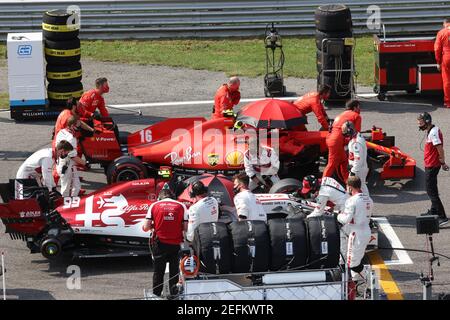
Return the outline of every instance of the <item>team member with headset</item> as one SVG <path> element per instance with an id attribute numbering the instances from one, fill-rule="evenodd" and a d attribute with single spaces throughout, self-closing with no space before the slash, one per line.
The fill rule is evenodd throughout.
<path id="1" fill-rule="evenodd" d="M 214 197 L 208 196 L 208 189 L 200 180 L 192 184 L 190 193 L 190 197 L 194 199 L 195 203 L 189 207 L 188 214 L 188 225 L 186 235 L 186 239 L 191 242 L 193 241 L 195 231 L 201 223 L 214 222 L 218 222 L 219 212 L 219 206 L 218 202 Z"/>
<path id="2" fill-rule="evenodd" d="M 437 215 L 439 216 L 439 225 L 442 226 L 448 223 L 448 219 L 446 215 L 445 209 L 439 196 L 437 176 L 441 168 L 445 171 L 449 171 L 449 167 L 445 161 L 445 154 L 443 146 L 443 135 L 441 129 L 432 123 L 432 118 L 430 114 L 426 112 L 419 114 L 417 119 L 419 130 L 426 131 L 426 141 L 424 149 L 425 182 L 426 190 L 431 202 L 431 207 L 426 214 Z"/>

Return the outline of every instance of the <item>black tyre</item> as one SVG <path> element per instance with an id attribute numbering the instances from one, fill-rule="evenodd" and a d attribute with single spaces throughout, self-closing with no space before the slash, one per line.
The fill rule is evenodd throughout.
<path id="1" fill-rule="evenodd" d="M 335 5 L 324 5 L 319 7 L 315 12 L 315 20 L 316 28 L 324 32 L 352 31 L 352 21 L 350 9 L 346 5 L 337 4 Z"/>
<path id="2" fill-rule="evenodd" d="M 325 39 L 331 39 L 352 38 L 353 36 L 353 32 L 351 31 L 345 31 L 329 32 L 325 32 L 318 30 L 316 30 L 316 37 L 315 35 L 317 49 L 320 50 L 322 49 L 322 41 Z M 326 45 L 324 42 L 324 46 Z"/>
<path id="3" fill-rule="evenodd" d="M 44 13 L 42 26 L 44 38 L 51 40 L 60 41 L 69 40 L 75 38 L 79 35 L 79 25 L 77 25 L 78 18 L 77 18 L 75 13 L 68 13 L 64 10 L 52 10 Z"/>
<path id="4" fill-rule="evenodd" d="M 66 41 L 57 41 L 45 40 L 45 55 L 46 61 L 50 64 L 67 66 L 66 65 L 79 63 L 81 56 L 80 40 L 77 38 Z"/>
<path id="5" fill-rule="evenodd" d="M 336 57 L 326 53 L 322 53 L 321 49 L 316 51 L 316 60 L 317 70 L 319 73 L 323 70 L 335 70 L 339 69 L 343 70 L 347 70 L 351 68 L 351 51 L 346 49 L 341 57 Z M 323 66 L 322 63 L 322 58 L 323 60 Z M 332 74 L 334 73 L 329 73 Z"/>
<path id="6" fill-rule="evenodd" d="M 351 78 L 350 77 L 350 72 L 342 72 L 339 79 L 338 74 L 332 73 L 329 75 L 324 75 L 323 77 L 319 76 L 318 79 L 318 84 L 322 83 L 321 79 L 323 79 L 323 83 L 331 87 L 332 91 L 329 100 L 342 99 L 348 99 L 351 97 L 350 82 Z"/>
<path id="7" fill-rule="evenodd" d="M 269 193 L 273 194 L 276 193 L 291 193 L 295 192 L 300 188 L 301 188 L 302 184 L 299 180 L 292 178 L 285 178 L 287 179 L 283 179 L 276 183 L 270 188 Z"/>
<path id="8" fill-rule="evenodd" d="M 273 219 L 268 221 L 268 225 L 271 244 L 271 264 L 270 269 L 274 271 L 296 268 L 298 268 L 306 265 L 308 256 L 308 248 L 306 227 L 303 219 Z"/>
<path id="9" fill-rule="evenodd" d="M 320 216 L 318 217 L 308 217 L 306 220 L 306 224 L 308 232 L 309 246 L 309 251 L 308 268 L 310 269 L 333 268 L 338 266 L 340 254 L 340 232 L 336 221 L 333 216 Z"/>
<path id="10" fill-rule="evenodd" d="M 74 64 L 66 65 L 62 66 L 59 65 L 47 64 L 46 71 L 47 80 L 51 83 L 55 85 L 64 85 L 76 83 L 80 82 L 82 79 L 82 68 L 80 63 L 76 63 Z"/>
<path id="11" fill-rule="evenodd" d="M 200 271 L 205 273 L 216 274 L 222 274 L 231 272 L 232 251 L 231 238 L 226 224 L 219 222 L 214 222 L 212 223 L 203 223 L 199 225 L 194 234 L 193 247 L 196 254 L 199 258 L 201 263 Z"/>
<path id="12" fill-rule="evenodd" d="M 263 221 L 240 221 L 229 224 L 234 252 L 232 258 L 232 271 L 236 273 L 257 272 L 264 272 L 269 269 L 270 249 L 270 241 L 266 223 Z"/>
<path id="13" fill-rule="evenodd" d="M 61 254 L 62 252 L 62 246 L 60 241 L 56 238 L 47 238 L 42 241 L 42 242 L 40 246 L 40 251 L 43 256 L 48 259 L 51 260 L 57 259 Z"/>
<path id="14" fill-rule="evenodd" d="M 47 92 L 50 103 L 53 106 L 66 106 L 67 100 L 73 97 L 79 99 L 83 93 L 83 86 L 81 82 L 68 85 L 56 85 L 51 83 L 48 85 Z"/>
<path id="15" fill-rule="evenodd" d="M 108 184 L 110 184 L 121 181 L 130 181 L 135 180 L 144 179 L 148 177 L 148 171 L 144 164 L 137 158 L 132 156 L 122 156 L 113 161 L 109 166 L 107 170 L 107 180 Z"/>

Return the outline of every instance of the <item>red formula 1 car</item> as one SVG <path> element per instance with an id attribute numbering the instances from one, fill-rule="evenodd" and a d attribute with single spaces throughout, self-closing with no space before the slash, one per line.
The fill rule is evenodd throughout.
<path id="1" fill-rule="evenodd" d="M 299 132 L 292 136 L 290 131 L 282 130 L 241 130 L 234 127 L 235 122 L 233 118 L 227 118 L 212 120 L 198 118 L 174 118 L 165 120 L 131 134 L 118 131 L 116 127 L 111 121 L 95 122 L 96 133 L 92 136 L 86 135 L 82 138 L 80 144 L 87 160 L 91 163 L 100 163 L 104 168 L 109 183 L 154 177 L 161 166 L 170 166 L 176 174 L 187 176 L 192 176 L 205 173 L 222 174 L 229 176 L 243 170 L 243 162 L 248 140 L 256 139 L 257 135 L 268 145 L 279 148 L 281 165 L 280 176 L 302 176 L 306 174 L 318 173 L 319 166 L 318 161 L 320 157 L 326 154 L 325 138 L 328 132 L 321 131 Z"/>
<path id="2" fill-rule="evenodd" d="M 104 167 L 108 183 L 141 179 L 157 176 L 158 169 L 162 166 L 170 166 L 178 175 L 191 176 L 207 173 L 231 175 L 243 170 L 243 162 L 248 140 L 256 139 L 256 133 L 268 145 L 279 148 L 281 167 L 279 173 L 281 177 L 294 177 L 299 179 L 308 174 L 319 175 L 319 160 L 327 154 L 326 140 L 327 131 L 263 130 L 247 130 L 235 129 L 235 122 L 233 118 L 227 118 L 212 120 L 197 117 L 195 118 L 173 118 L 162 121 L 131 134 L 119 131 L 111 120 L 94 122 L 97 133 L 92 136 L 86 136 L 81 139 L 81 146 L 86 159 L 91 163 L 99 163 Z M 374 127 L 368 133 L 369 158 L 372 168 L 381 168 L 381 179 L 414 179 L 415 160 L 402 152 L 395 146 L 395 138 L 387 135 L 379 128 Z"/>

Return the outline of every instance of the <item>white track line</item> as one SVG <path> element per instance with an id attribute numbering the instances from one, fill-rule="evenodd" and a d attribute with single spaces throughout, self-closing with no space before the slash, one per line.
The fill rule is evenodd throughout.
<path id="1" fill-rule="evenodd" d="M 197 101 L 181 101 L 165 102 L 145 103 L 123 104 L 112 104 L 107 106 L 121 108 L 140 108 L 157 107 L 170 106 L 191 105 L 195 105 L 208 104 L 213 105 L 215 100 L 201 100 Z M 264 99 L 265 98 L 250 98 L 246 99 L 241 99 L 240 102 L 252 102 Z M 290 97 L 281 97 L 275 99 L 284 100 L 295 100 L 299 97 L 295 96 Z"/>
<path id="2" fill-rule="evenodd" d="M 375 217 L 371 219 L 379 223 L 379 225 L 384 234 L 390 243 L 392 248 L 404 248 L 401 242 L 393 228 L 386 217 Z M 408 252 L 403 250 L 394 250 L 394 251 L 398 258 L 397 260 L 392 260 L 384 261 L 385 265 L 402 265 L 413 264 L 413 262 L 409 256 Z"/>

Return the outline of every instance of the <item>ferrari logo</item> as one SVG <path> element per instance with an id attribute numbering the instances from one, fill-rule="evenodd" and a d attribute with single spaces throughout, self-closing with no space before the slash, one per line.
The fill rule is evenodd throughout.
<path id="1" fill-rule="evenodd" d="M 215 154 L 215 153 L 213 154 L 209 154 L 208 157 L 208 164 L 213 167 L 217 165 L 219 162 L 219 154 Z"/>

